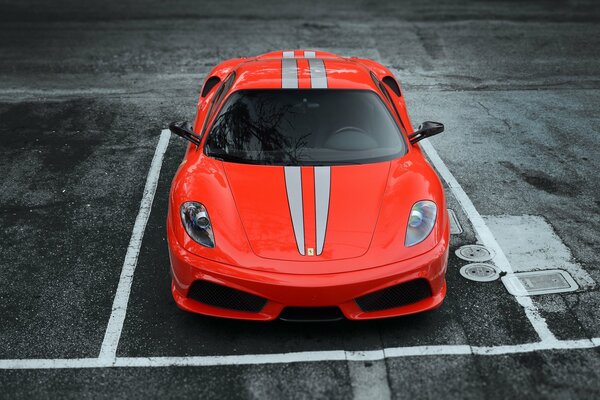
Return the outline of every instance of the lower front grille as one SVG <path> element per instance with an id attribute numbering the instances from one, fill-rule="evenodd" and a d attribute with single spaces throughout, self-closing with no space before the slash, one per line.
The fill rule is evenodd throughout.
<path id="1" fill-rule="evenodd" d="M 242 291 L 204 280 L 200 280 L 193 282 L 188 293 L 188 298 L 192 299 L 210 306 L 244 312 L 252 312 L 256 313 L 261 311 L 267 302 L 264 298 Z"/>
<path id="2" fill-rule="evenodd" d="M 368 312 L 379 311 L 415 303 L 432 296 L 430 285 L 426 279 L 417 279 L 415 280 L 393 286 L 356 298 L 355 301 L 362 310 Z"/>
<path id="3" fill-rule="evenodd" d="M 290 321 L 308 322 L 325 321 L 334 321 L 343 319 L 344 315 L 338 307 L 286 307 L 281 313 L 279 317 L 281 320 Z"/>

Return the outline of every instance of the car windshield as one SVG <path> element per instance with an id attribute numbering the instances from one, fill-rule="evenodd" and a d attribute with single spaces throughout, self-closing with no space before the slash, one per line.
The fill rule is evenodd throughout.
<path id="1" fill-rule="evenodd" d="M 232 93 L 221 109 L 208 136 L 205 147 L 205 154 L 226 161 L 270 165 L 328 165 L 369 163 L 393 159 L 405 154 L 406 146 L 396 122 L 376 92 L 365 90 L 303 89 L 265 90 L 243 90 Z"/>

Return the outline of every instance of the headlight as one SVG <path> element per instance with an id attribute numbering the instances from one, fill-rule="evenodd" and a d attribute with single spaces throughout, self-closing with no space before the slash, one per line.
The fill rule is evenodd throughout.
<path id="1" fill-rule="evenodd" d="M 212 248 L 215 247 L 214 237 L 212 227 L 208 213 L 205 207 L 201 204 L 197 202 L 184 202 L 180 208 L 180 212 L 182 223 L 187 233 L 193 240 L 206 247 Z"/>
<path id="2" fill-rule="evenodd" d="M 415 245 L 423 241 L 431 232 L 435 224 L 437 212 L 437 208 L 435 203 L 431 201 L 419 201 L 412 206 L 407 226 L 405 242 L 405 246 L 408 247 Z"/>

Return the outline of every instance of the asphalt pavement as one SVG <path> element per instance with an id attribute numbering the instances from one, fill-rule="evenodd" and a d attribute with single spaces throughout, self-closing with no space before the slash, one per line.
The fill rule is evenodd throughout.
<path id="1" fill-rule="evenodd" d="M 600 398 L 600 188 L 598 184 L 600 165 L 600 3 L 594 1 L 490 2 L 382 2 L 364 1 L 254 2 L 132 1 L 80 2 L 0 1 L 0 398 L 9 398 L 395 398 L 511 398 Z M 464 232 L 452 236 L 447 299 L 440 309 L 423 314 L 380 321 L 315 323 L 257 323 L 217 319 L 189 314 L 177 309 L 170 295 L 165 223 L 170 182 L 182 158 L 186 143 L 172 136 L 160 162 L 155 161 L 161 132 L 173 120 L 193 119 L 200 87 L 207 72 L 223 59 L 256 55 L 277 49 L 314 49 L 374 59 L 390 67 L 400 81 L 413 125 L 426 120 L 443 121 L 447 131 L 431 139 L 427 154 L 446 183 L 449 208 L 455 211 Z M 518 272 L 559 269 L 569 272 L 579 287 L 573 292 L 514 298 L 499 280 L 487 283 L 468 281 L 458 271 L 467 263 L 453 253 L 458 247 L 483 241 L 496 243 L 506 258 L 494 261 Z M 153 166 L 160 169 L 147 219 L 115 352 L 105 351 L 107 329 L 123 279 L 121 274 Z"/>

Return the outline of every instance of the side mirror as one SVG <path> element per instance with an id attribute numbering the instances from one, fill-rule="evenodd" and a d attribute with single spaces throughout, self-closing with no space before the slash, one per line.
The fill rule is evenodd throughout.
<path id="1" fill-rule="evenodd" d="M 189 141 L 197 146 L 199 146 L 202 137 L 194 132 L 190 123 L 186 121 L 182 121 L 180 122 L 173 122 L 169 124 L 169 130 L 173 133 Z"/>
<path id="2" fill-rule="evenodd" d="M 440 133 L 444 131 L 444 126 L 442 123 L 429 121 L 425 121 L 419 126 L 418 130 L 409 135 L 408 137 L 411 143 L 414 144 L 425 138 L 433 136 Z"/>

